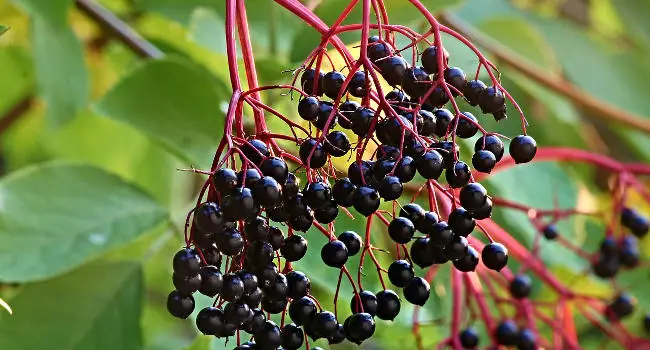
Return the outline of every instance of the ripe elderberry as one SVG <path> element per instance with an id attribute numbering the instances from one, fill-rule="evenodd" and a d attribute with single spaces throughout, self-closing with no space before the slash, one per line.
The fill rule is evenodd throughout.
<path id="1" fill-rule="evenodd" d="M 499 271 L 507 265 L 508 257 L 508 252 L 507 248 L 503 244 L 493 242 L 484 246 L 481 256 L 483 263 L 487 268 L 497 271 Z"/>
<path id="2" fill-rule="evenodd" d="M 315 121 L 318 116 L 319 110 L 319 101 L 316 97 L 310 96 L 300 100 L 298 104 L 298 113 L 301 118 L 308 121 Z"/>
<path id="3" fill-rule="evenodd" d="M 349 83 L 348 88 L 350 95 L 361 98 L 367 95 L 367 90 L 366 73 L 362 71 L 356 71 L 353 75 Z"/>
<path id="4" fill-rule="evenodd" d="M 381 61 L 381 71 L 382 75 L 388 84 L 395 86 L 401 84 L 407 72 L 408 64 L 405 59 L 400 56 L 393 56 L 386 58 Z"/>
<path id="5" fill-rule="evenodd" d="M 390 290 L 384 290 L 376 294 L 377 302 L 377 313 L 376 315 L 379 319 L 392 321 L 399 313 L 401 307 L 398 295 L 394 291 Z"/>
<path id="6" fill-rule="evenodd" d="M 378 192 L 371 186 L 364 185 L 356 188 L 353 194 L 353 206 L 361 215 L 368 216 L 375 212 L 379 208 L 380 202 L 380 197 Z"/>
<path id="7" fill-rule="evenodd" d="M 534 157 L 536 153 L 537 149 L 537 145 L 535 140 L 531 136 L 525 135 L 519 135 L 512 139 L 509 146 L 509 152 L 511 156 L 517 164 L 530 162 Z"/>
<path id="8" fill-rule="evenodd" d="M 346 337 L 350 341 L 357 344 L 361 344 L 365 340 L 369 338 L 374 334 L 375 330 L 375 323 L 373 317 L 368 313 L 364 312 L 362 313 L 356 313 L 347 318 L 343 325 Z"/>
<path id="9" fill-rule="evenodd" d="M 511 320 L 505 320 L 499 323 L 495 331 L 495 337 L 498 343 L 498 344 L 508 346 L 516 345 L 519 339 L 519 331 L 517 325 Z"/>
<path id="10" fill-rule="evenodd" d="M 409 302 L 416 305 L 423 306 L 429 298 L 430 292 L 430 287 L 427 281 L 420 277 L 416 277 L 403 289 L 405 299 Z"/>
<path id="11" fill-rule="evenodd" d="M 369 314 L 372 316 L 376 316 L 377 306 L 377 299 L 374 293 L 367 291 L 362 291 L 359 293 L 354 295 L 350 301 L 350 308 L 353 313 L 357 313 L 364 312 Z"/>
<path id="12" fill-rule="evenodd" d="M 184 319 L 188 317 L 194 310 L 195 304 L 194 298 L 190 295 L 184 295 L 175 290 L 168 295 L 167 302 L 167 309 L 170 314 L 178 318 Z"/>
<path id="13" fill-rule="evenodd" d="M 511 294 L 514 298 L 519 299 L 527 298 L 530 294 L 532 287 L 532 281 L 528 275 L 516 275 L 510 283 L 509 288 Z"/>
<path id="14" fill-rule="evenodd" d="M 298 261 L 304 257 L 307 251 L 308 245 L 306 240 L 300 235 L 295 234 L 284 239 L 284 243 L 280 249 L 280 252 L 284 259 L 291 262 Z"/>
<path id="15" fill-rule="evenodd" d="M 479 335 L 477 331 L 473 328 L 469 327 L 460 332 L 459 337 L 460 342 L 464 349 L 472 349 L 478 346 L 479 340 Z"/>
<path id="16" fill-rule="evenodd" d="M 388 271 L 388 277 L 392 284 L 396 286 L 401 288 L 405 287 L 412 281 L 415 276 L 414 270 L 412 265 L 408 261 L 404 260 L 396 260 L 389 266 Z"/>
<path id="17" fill-rule="evenodd" d="M 391 221 L 388 227 L 388 232 L 391 239 L 395 242 L 399 244 L 405 244 L 409 242 L 412 238 L 415 232 L 415 228 L 413 224 L 409 219 L 402 217 L 397 217 Z"/>
<path id="18" fill-rule="evenodd" d="M 321 81 L 321 86 L 323 91 L 326 96 L 334 100 L 339 94 L 341 92 L 342 86 L 346 78 L 343 74 L 337 71 L 333 71 L 326 73 Z"/>
<path id="19" fill-rule="evenodd" d="M 325 264 L 331 267 L 340 268 L 344 266 L 348 258 L 347 248 L 344 243 L 338 240 L 332 240 L 323 246 L 321 250 L 321 258 Z"/>
<path id="20" fill-rule="evenodd" d="M 339 235 L 338 238 L 339 241 L 343 242 L 347 249 L 347 256 L 354 256 L 360 251 L 362 242 L 358 234 L 352 231 L 345 231 Z"/>

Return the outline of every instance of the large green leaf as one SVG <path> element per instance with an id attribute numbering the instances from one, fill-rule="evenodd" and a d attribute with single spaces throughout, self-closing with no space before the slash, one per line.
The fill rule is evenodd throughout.
<path id="1" fill-rule="evenodd" d="M 213 337 L 201 335 L 200 335 L 195 338 L 195 339 L 190 346 L 184 349 L 187 350 L 210 350 L 212 347 L 213 340 L 216 338 Z"/>
<path id="2" fill-rule="evenodd" d="M 141 333 L 139 324 L 141 311 L 142 285 L 142 277 L 139 266 L 133 263 L 123 263 L 101 264 L 95 263 L 55 279 L 24 286 L 16 297 L 11 300 L 14 311 L 14 316 L 2 315 L 0 319 L 0 348 L 30 350 L 48 349 L 83 350 L 110 350 L 114 349 L 129 350 L 141 350 Z"/>
<path id="3" fill-rule="evenodd" d="M 14 46 L 3 47 L 0 51 L 0 75 L 4 78 L 0 80 L 0 112 L 4 112 L 14 106 L 18 101 L 26 96 L 33 89 L 34 83 L 34 76 L 30 54 L 22 48 Z"/>
<path id="4" fill-rule="evenodd" d="M 85 66 L 82 46 L 72 29 L 65 25 L 54 25 L 35 16 L 32 22 L 34 53 L 39 92 L 47 104 L 47 115 L 50 125 L 59 126 L 68 122 L 74 118 L 79 110 L 85 105 L 89 92 L 88 74 Z"/>
<path id="5" fill-rule="evenodd" d="M 12 267 L 0 270 L 0 280 L 8 282 L 23 282 L 42 279 L 65 272 L 115 247 L 128 243 L 147 230 L 152 228 L 165 218 L 165 211 L 155 201 L 138 189 L 115 176 L 93 167 L 66 163 L 49 163 L 44 165 L 31 167 L 11 174 L 0 181 L 0 217 L 0 265 Z"/>
<path id="6" fill-rule="evenodd" d="M 63 27 L 66 23 L 68 11 L 72 4 L 73 0 L 12 0 L 12 2 L 18 5 L 32 16 L 37 17 L 47 22 L 51 25 L 59 27 Z"/>
<path id="7" fill-rule="evenodd" d="M 96 107 L 100 113 L 113 119 L 129 124 L 145 133 L 177 155 L 196 166 L 207 166 L 223 132 L 224 116 L 222 104 L 227 102 L 218 81 L 202 68 L 189 61 L 177 59 L 166 59 L 148 62 L 130 75 L 124 78 L 106 94 Z"/>

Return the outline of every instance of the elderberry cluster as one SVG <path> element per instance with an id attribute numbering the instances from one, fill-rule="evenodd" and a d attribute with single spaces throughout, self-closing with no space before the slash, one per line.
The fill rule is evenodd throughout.
<path id="1" fill-rule="evenodd" d="M 335 314 L 323 309 L 312 294 L 308 273 L 295 270 L 292 264 L 309 254 L 307 239 L 299 234 L 315 227 L 329 235 L 329 241 L 319 249 L 324 265 L 343 270 L 348 258 L 370 249 L 369 231 L 364 241 L 356 232 L 346 231 L 334 236 L 332 224 L 341 212 L 351 208 L 364 217 L 376 215 L 386 222 L 388 236 L 410 253 L 392 263 L 387 271 L 390 282 L 401 289 L 405 300 L 416 305 L 424 305 L 430 295 L 430 285 L 424 278 L 416 276 L 412 264 L 424 267 L 451 262 L 458 271 L 473 272 L 481 260 L 488 269 L 500 271 L 508 262 L 508 251 L 501 243 L 490 242 L 479 253 L 468 239 L 478 221 L 491 217 L 492 202 L 485 188 L 473 181 L 470 166 L 459 158 L 461 145 L 455 139 L 467 139 L 483 133 L 475 142 L 471 164 L 478 172 L 489 173 L 503 157 L 505 147 L 499 135 L 486 133 L 470 111 L 454 113 L 444 107 L 451 98 L 463 98 L 498 120 L 506 118 L 505 94 L 498 85 L 488 87 L 479 80 L 468 81 L 460 68 L 448 66 L 448 53 L 436 46 L 428 47 L 419 58 L 422 66 L 411 67 L 388 42 L 372 36 L 366 52 L 374 68 L 394 89 L 380 99 L 371 85 L 368 72 L 355 71 L 350 78 L 337 71 L 323 73 L 316 69 L 306 69 L 301 76 L 301 98 L 297 105 L 298 115 L 318 131 L 296 141 L 299 146 L 297 157 L 289 157 L 264 135 L 257 138 L 237 138 L 225 160 L 227 166 L 212 170 L 207 185 L 208 199 L 193 210 L 191 226 L 185 247 L 173 257 L 173 279 L 175 289 L 168 297 L 167 306 L 170 314 L 186 319 L 195 309 L 194 292 L 214 298 L 214 303 L 198 311 L 195 325 L 204 334 L 225 338 L 244 332 L 252 335 L 251 341 L 238 345 L 237 349 L 299 349 L 307 339 L 326 339 L 331 345 L 346 340 L 359 345 L 375 333 L 375 319 L 392 320 L 400 313 L 401 305 L 399 294 L 389 289 L 373 292 L 358 289 L 350 301 L 351 315 L 341 323 Z M 429 185 L 430 197 L 436 191 L 454 193 L 451 213 L 443 215 L 435 207 L 428 210 L 405 198 L 405 185 L 417 179 Z M 509 152 L 516 163 L 529 162 L 536 154 L 536 142 L 531 136 L 520 135 L 510 141 Z M 348 165 L 346 177 L 335 177 L 331 159 L 355 155 Z M 387 220 L 379 211 L 382 201 L 395 203 L 400 209 Z M 364 152 L 369 143 L 377 145 L 370 157 L 364 158 Z M 282 314 L 280 326 L 269 318 L 274 314 Z M 292 323 L 284 321 L 287 314 Z"/>

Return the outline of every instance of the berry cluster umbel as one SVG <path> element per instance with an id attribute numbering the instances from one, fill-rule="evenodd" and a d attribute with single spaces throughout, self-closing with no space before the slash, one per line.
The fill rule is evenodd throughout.
<path id="1" fill-rule="evenodd" d="M 449 263 L 452 270 L 452 335 L 441 344 L 474 349 L 479 343 L 478 333 L 471 323 L 461 326 L 463 287 L 469 308 L 478 305 L 493 344 L 529 349 L 550 344 L 527 316 L 519 313 L 493 320 L 477 281 L 487 280 L 494 303 L 511 302 L 526 312 L 535 308 L 528 299 L 533 290 L 533 279 L 525 272 L 529 268 L 567 301 L 575 294 L 555 282 L 538 262 L 537 251 L 530 253 L 490 219 L 494 205 L 519 208 L 535 219 L 538 211 L 491 196 L 476 180 L 513 163 L 529 163 L 538 152 L 535 140 L 526 133 L 522 112 L 495 75 L 496 68 L 466 39 L 436 22 L 419 1 L 411 0 L 431 23 L 432 28 L 423 36 L 404 26 L 370 24 L 371 3 L 383 1 L 353 0 L 336 23 L 341 23 L 356 3 L 363 3 L 364 19 L 362 25 L 324 27 L 296 0 L 275 0 L 319 30 L 324 39 L 295 74 L 298 84 L 259 87 L 247 74 L 249 90 L 244 92 L 239 81 L 234 31 L 227 31 L 228 55 L 234 95 L 227 113 L 225 132 L 210 172 L 194 171 L 209 175 L 194 209 L 187 218 L 186 245 L 173 257 L 173 292 L 168 296 L 168 309 L 175 317 L 186 318 L 195 310 L 195 292 L 214 298 L 212 305 L 198 309 L 196 325 L 201 332 L 221 338 L 236 336 L 238 349 L 297 349 L 318 338 L 333 344 L 348 341 L 359 345 L 374 335 L 376 324 L 397 318 L 405 301 L 420 307 L 430 299 L 430 283 L 439 265 Z M 355 293 L 349 298 L 350 316 L 339 320 L 340 310 L 326 311 L 311 291 L 310 271 L 297 271 L 295 262 L 314 255 L 339 274 L 334 306 L 345 276 Z M 596 275 L 613 275 L 619 266 L 632 267 L 640 263 L 634 236 L 612 238 L 608 234 L 607 242 L 591 263 Z M 442 30 L 475 51 L 480 62 L 475 77 L 469 79 L 461 68 L 450 65 L 450 57 L 439 38 Z M 505 121 L 507 100 L 520 112 L 523 134 L 511 138 L 485 130 L 479 121 L 487 117 Z M 260 92 L 280 88 L 300 94 L 294 107 L 300 119 L 289 117 L 261 101 Z M 633 312 L 634 299 L 622 292 L 605 307 L 604 314 L 614 323 Z M 344 28 L 362 30 L 360 57 L 353 57 L 336 37 Z M 639 238 L 647 232 L 647 221 L 633 210 L 624 209 L 621 223 Z M 362 288 L 362 265 L 367 255 L 376 267 L 381 289 L 374 291 Z M 246 70 L 255 72 L 244 15 L 238 28 Z M 366 221 L 365 232 L 355 232 L 336 223 L 342 214 Z M 326 50 L 331 43 L 346 61 L 346 68 L 323 67 L 330 55 Z M 562 215 L 552 212 L 553 224 L 538 228 L 548 240 L 560 237 L 554 224 Z M 227 0 L 226 24 L 232 29 L 239 8 L 233 0 Z M 514 275 L 508 268 L 508 247 L 523 262 L 519 272 Z M 254 133 L 244 130 L 244 103 L 253 109 Z M 270 132 L 264 117 L 279 118 L 288 129 Z M 394 257 L 388 267 L 381 266 L 374 253 L 390 251 Z M 386 234 L 394 244 L 384 249 L 374 246 L 378 234 Z M 412 44 L 400 49 L 394 45 L 396 32 L 409 38 Z M 349 269 L 349 257 L 360 256 L 356 282 Z M 316 248 L 310 235 L 322 233 L 329 241 Z M 505 299 L 494 295 L 493 281 L 511 296 Z M 461 160 L 461 149 L 469 144 L 471 156 Z M 387 18 L 382 5 L 376 7 L 378 18 Z M 425 275 L 417 276 L 415 266 L 428 269 Z M 412 60 L 401 55 L 409 48 L 414 52 Z M 478 79 L 482 70 L 487 71 L 490 81 Z M 483 234 L 489 242 L 483 245 L 476 235 Z M 377 29 L 378 36 L 369 36 L 370 29 Z M 386 94 L 382 89 L 386 83 L 392 87 Z M 459 109 L 461 99 L 470 107 Z M 419 326 L 414 313 L 414 333 Z M 386 286 L 385 275 L 394 287 Z M 375 224 L 385 225 L 377 231 Z"/>

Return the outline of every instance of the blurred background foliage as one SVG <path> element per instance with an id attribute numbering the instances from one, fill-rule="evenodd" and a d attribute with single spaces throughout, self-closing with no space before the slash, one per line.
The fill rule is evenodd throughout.
<path id="1" fill-rule="evenodd" d="M 13 307 L 14 315 L 0 315 L 0 349 L 221 349 L 235 346 L 198 336 L 192 321 L 173 320 L 165 311 L 165 299 L 171 288 L 171 256 L 182 244 L 182 222 L 194 199 L 202 178 L 176 168 L 208 168 L 223 128 L 224 112 L 230 97 L 223 31 L 224 0 L 97 0 L 129 24 L 165 55 L 159 59 L 144 59 L 108 35 L 101 27 L 75 8 L 74 0 L 0 0 L 0 168 L 0 295 Z M 650 78 L 650 21 L 650 0 L 423 0 L 442 19 L 480 36 L 494 52 L 486 52 L 500 68 L 505 87 L 510 90 L 526 112 L 532 134 L 542 146 L 569 146 L 603 153 L 624 161 L 649 161 L 650 137 L 640 129 L 627 126 L 618 119 L 585 107 L 580 100 L 557 91 L 525 71 L 531 69 L 564 86 L 571 83 L 596 101 L 617 107 L 621 115 L 635 115 L 645 124 L 650 108 L 646 85 Z M 550 208 L 556 197 L 560 206 L 605 211 L 610 207 L 607 174 L 583 165 L 536 163 L 501 173 L 486 181 L 494 194 L 536 207 Z M 281 71 L 298 67 L 320 38 L 314 31 L 270 0 L 250 0 L 247 7 L 260 83 L 288 83 L 292 77 Z M 544 244 L 541 252 L 549 268 L 567 283 L 608 297 L 612 292 L 611 285 L 584 274 L 588 262 L 557 246 L 550 249 Z M 447 335 L 450 306 L 447 270 L 443 268 L 432 284 L 433 295 L 421 314 L 425 346 L 432 346 Z M 363 344 L 368 349 L 415 348 L 408 307 L 394 323 L 381 323 L 374 339 Z M 603 222 L 578 217 L 559 224 L 563 235 L 591 251 L 604 234 Z M 324 267 L 315 253 L 297 266 L 309 273 L 320 300 L 331 306 L 337 272 Z M 529 248 L 536 232 L 523 213 L 495 209 L 495 219 Z M 620 285 L 633 291 L 642 310 L 650 311 L 647 268 L 621 274 Z M 387 0 L 391 21 L 425 31 L 425 23 L 405 0 Z M 454 64 L 471 72 L 476 65 L 476 58 L 452 38 L 444 38 Z M 348 0 L 307 1 L 327 23 L 332 23 Z M 584 348 L 602 345 L 605 335 L 577 319 Z M 296 103 L 278 93 L 265 94 L 267 103 L 293 117 Z M 519 134 L 519 122 L 515 116 L 497 125 L 485 120 L 486 129 L 509 135 Z M 336 224 L 363 232 L 364 221 L 342 217 Z M 555 297 L 537 281 L 534 297 L 551 300 Z M 339 309 L 346 312 L 351 290 L 344 286 Z M 641 310 L 627 322 L 635 332 L 640 332 Z M 378 291 L 376 277 L 369 272 L 365 288 Z M 320 234 L 308 234 L 312 248 L 323 244 Z M 359 39 L 358 34 L 342 37 L 351 48 Z M 650 252 L 650 243 L 645 242 L 644 257 Z M 197 308 L 209 301 L 198 299 Z"/>

